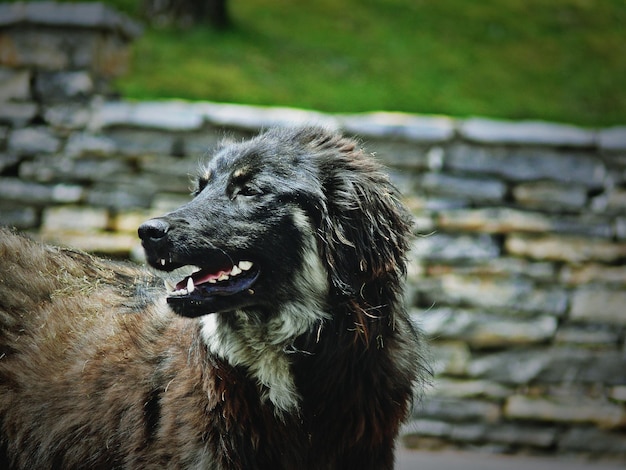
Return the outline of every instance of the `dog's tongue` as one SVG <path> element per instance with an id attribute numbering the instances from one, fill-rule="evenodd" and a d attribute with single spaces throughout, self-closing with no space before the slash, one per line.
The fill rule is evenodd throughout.
<path id="1" fill-rule="evenodd" d="M 214 273 L 201 270 L 187 277 L 181 281 L 176 284 L 176 289 L 182 289 L 190 287 L 190 279 L 194 286 L 197 286 L 203 284 L 212 282 L 216 282 L 219 280 L 227 280 L 231 271 L 221 271 Z"/>

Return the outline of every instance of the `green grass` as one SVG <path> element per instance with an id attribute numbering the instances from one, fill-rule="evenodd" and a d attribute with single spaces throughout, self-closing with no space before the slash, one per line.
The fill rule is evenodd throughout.
<path id="1" fill-rule="evenodd" d="M 319 0 L 311 3 L 292 0 L 229 0 L 235 27 L 224 33 L 198 27 L 188 30 L 149 30 L 134 44 L 132 70 L 115 84 L 125 97 L 140 99 L 175 98 L 310 108 L 330 112 L 355 112 L 381 110 L 460 116 L 479 115 L 497 118 L 552 120 L 588 126 L 601 126 L 626 123 L 626 1 L 617 0 Z M 138 3 L 130 0 L 109 0 L 134 14 Z"/>

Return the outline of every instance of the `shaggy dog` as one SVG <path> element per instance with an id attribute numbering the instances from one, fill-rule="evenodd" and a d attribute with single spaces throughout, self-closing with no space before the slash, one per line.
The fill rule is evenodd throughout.
<path id="1" fill-rule="evenodd" d="M 0 233 L 0 462 L 1 468 L 40 469 L 182 468 L 187 469 L 393 469 L 394 441 L 408 412 L 423 370 L 419 352 L 421 345 L 403 307 L 402 283 L 411 228 L 410 219 L 381 168 L 350 139 L 318 128 L 273 129 L 249 141 L 224 145 L 201 172 L 192 200 L 179 209 L 140 225 L 139 232 L 149 265 L 174 277 L 170 293 L 162 289 L 162 281 L 142 269 L 99 259 L 81 252 L 44 246 L 6 231 Z"/>

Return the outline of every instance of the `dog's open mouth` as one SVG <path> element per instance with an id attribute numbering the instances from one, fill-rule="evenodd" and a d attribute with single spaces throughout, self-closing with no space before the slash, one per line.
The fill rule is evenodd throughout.
<path id="1" fill-rule="evenodd" d="M 174 286 L 169 294 L 169 298 L 189 296 L 198 297 L 215 296 L 213 295 L 228 296 L 250 289 L 258 277 L 259 271 L 253 263 L 249 261 L 241 261 L 227 269 L 215 271 L 199 268 L 189 276 L 186 277 Z"/>
<path id="2" fill-rule="evenodd" d="M 226 266 L 209 268 L 195 267 L 195 271 L 176 283 L 166 281 L 166 286 L 168 290 L 167 299 L 168 304 L 178 313 L 184 316 L 193 317 L 226 310 L 248 303 L 255 293 L 253 287 L 260 274 L 260 269 L 254 262 L 242 260 L 234 264 L 230 263 Z M 193 266 L 185 266 L 189 269 Z"/>

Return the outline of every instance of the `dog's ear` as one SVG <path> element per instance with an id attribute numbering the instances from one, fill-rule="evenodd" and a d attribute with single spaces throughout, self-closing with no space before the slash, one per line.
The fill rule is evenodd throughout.
<path id="1" fill-rule="evenodd" d="M 325 210 L 319 224 L 321 250 L 329 270 L 331 282 L 336 292 L 355 300 L 362 305 L 377 308 L 382 300 L 393 298 L 400 284 L 400 277 L 405 273 L 406 253 L 408 249 L 412 225 L 411 218 L 399 198 L 398 193 L 373 157 L 365 154 L 352 139 L 337 138 L 333 151 L 325 158 L 320 172 L 325 196 Z"/>

